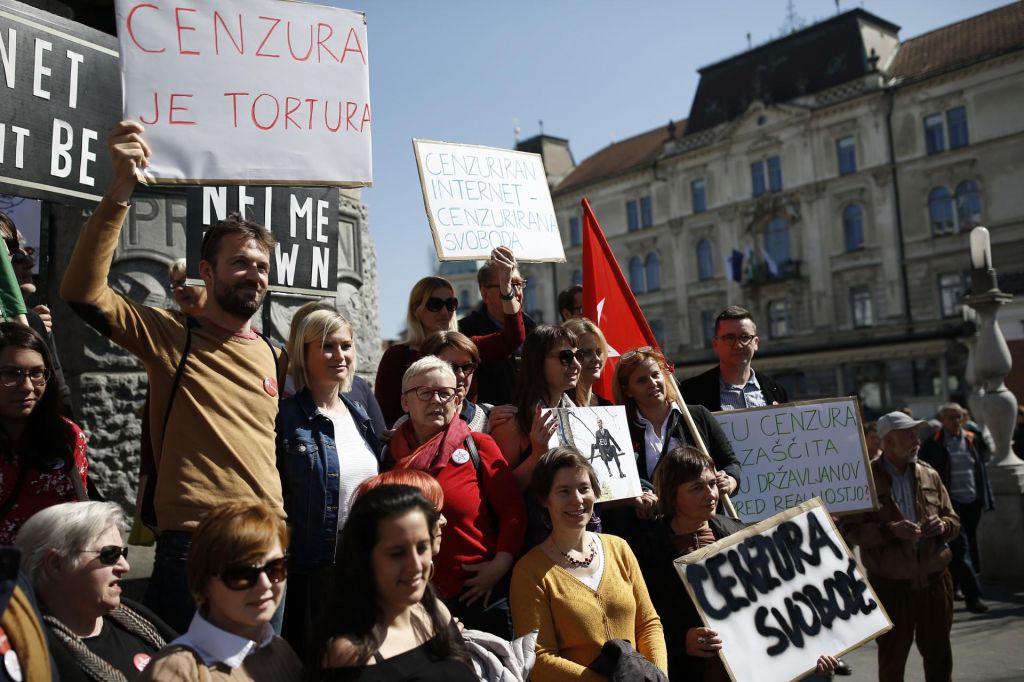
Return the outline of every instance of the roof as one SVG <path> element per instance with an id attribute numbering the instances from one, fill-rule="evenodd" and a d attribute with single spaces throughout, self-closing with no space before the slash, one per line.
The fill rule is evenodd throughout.
<path id="1" fill-rule="evenodd" d="M 1017 2 L 961 21 L 902 42 L 887 76 L 907 80 L 918 80 L 997 56 L 1024 48 L 1024 2 Z"/>
<path id="2" fill-rule="evenodd" d="M 669 140 L 668 125 L 659 127 L 610 145 L 581 162 L 555 189 L 558 193 L 650 165 L 661 155 L 665 142 Z M 680 120 L 669 123 L 675 125 L 677 139 L 681 137 L 686 126 L 686 120 Z"/>

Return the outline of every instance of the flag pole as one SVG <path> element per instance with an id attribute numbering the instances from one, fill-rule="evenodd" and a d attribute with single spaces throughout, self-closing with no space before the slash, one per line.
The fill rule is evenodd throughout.
<path id="1" fill-rule="evenodd" d="M 709 452 L 686 404 L 673 373 L 670 375 L 678 402 L 678 407 L 686 423 L 688 429 L 698 449 L 703 453 L 714 461 Z M 738 514 L 728 494 L 721 493 L 720 498 L 727 514 L 733 518 L 739 520 Z"/>

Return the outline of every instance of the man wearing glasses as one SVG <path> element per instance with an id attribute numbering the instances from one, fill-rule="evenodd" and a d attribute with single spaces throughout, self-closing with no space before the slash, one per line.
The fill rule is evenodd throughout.
<path id="1" fill-rule="evenodd" d="M 751 362 L 759 346 L 756 326 L 749 311 L 737 306 L 729 306 L 716 317 L 713 348 L 719 359 L 719 365 L 681 383 L 680 388 L 686 401 L 703 405 L 712 412 L 724 410 L 741 409 L 790 402 L 785 388 L 766 375 L 754 371 Z"/>
<path id="2" fill-rule="evenodd" d="M 478 307 L 459 321 L 458 326 L 461 333 L 471 337 L 483 336 L 497 332 L 503 329 L 504 311 L 501 303 L 514 297 L 522 305 L 524 291 L 527 283 L 517 268 L 511 274 L 512 292 L 503 299 L 498 280 L 497 271 L 491 260 L 483 264 L 476 275 L 482 300 Z M 497 362 L 483 363 L 476 370 L 476 384 L 478 388 L 477 402 L 493 405 L 501 405 L 510 403 L 519 365 L 521 348 L 513 356 Z M 522 314 L 525 330 L 528 335 L 537 324 L 523 310 Z"/>

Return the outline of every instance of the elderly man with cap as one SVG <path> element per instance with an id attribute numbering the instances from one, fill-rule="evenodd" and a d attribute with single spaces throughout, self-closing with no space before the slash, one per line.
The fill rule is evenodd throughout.
<path id="1" fill-rule="evenodd" d="M 950 642 L 953 588 L 948 568 L 952 555 L 948 543 L 959 535 L 960 522 L 938 472 L 926 463 L 916 460 L 921 443 L 916 428 L 922 423 L 901 412 L 890 412 L 878 420 L 877 428 L 883 455 L 871 463 L 880 509 L 851 518 L 845 535 L 861 547 L 861 556 L 870 581 L 893 623 L 893 629 L 878 639 L 879 681 L 903 680 L 906 660 L 915 637 L 924 665 L 925 677 L 929 682 L 952 679 L 952 651 Z"/>

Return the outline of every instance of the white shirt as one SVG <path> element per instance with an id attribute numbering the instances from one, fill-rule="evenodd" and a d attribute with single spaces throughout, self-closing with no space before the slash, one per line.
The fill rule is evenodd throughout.
<path id="1" fill-rule="evenodd" d="M 575 576 L 580 581 L 596 592 L 600 584 L 604 569 L 604 562 L 603 545 L 598 534 L 593 534 L 595 545 L 595 561 L 597 565 L 593 574 L 582 576 Z"/>
<path id="2" fill-rule="evenodd" d="M 659 431 L 655 431 L 653 424 L 637 411 L 636 415 L 637 421 L 645 426 L 645 453 L 646 470 L 651 477 L 660 458 L 663 451 L 667 452 L 683 444 L 677 437 L 670 437 L 668 449 L 664 448 L 666 431 L 671 418 L 671 412 L 682 413 L 674 406 L 663 422 Z"/>
<path id="3" fill-rule="evenodd" d="M 339 482 L 338 518 L 337 530 L 341 531 L 348 516 L 351 499 L 357 489 L 362 482 L 378 473 L 377 459 L 364 440 L 350 415 L 340 416 L 329 415 L 334 426 L 335 456 L 338 460 Z"/>
<path id="4" fill-rule="evenodd" d="M 240 667 L 247 656 L 270 644 L 276 635 L 270 623 L 264 625 L 260 637 L 260 641 L 256 642 L 221 629 L 210 623 L 197 611 L 194 616 L 187 632 L 171 642 L 170 645 L 181 645 L 197 652 L 207 667 L 221 663 L 233 669 Z"/>

